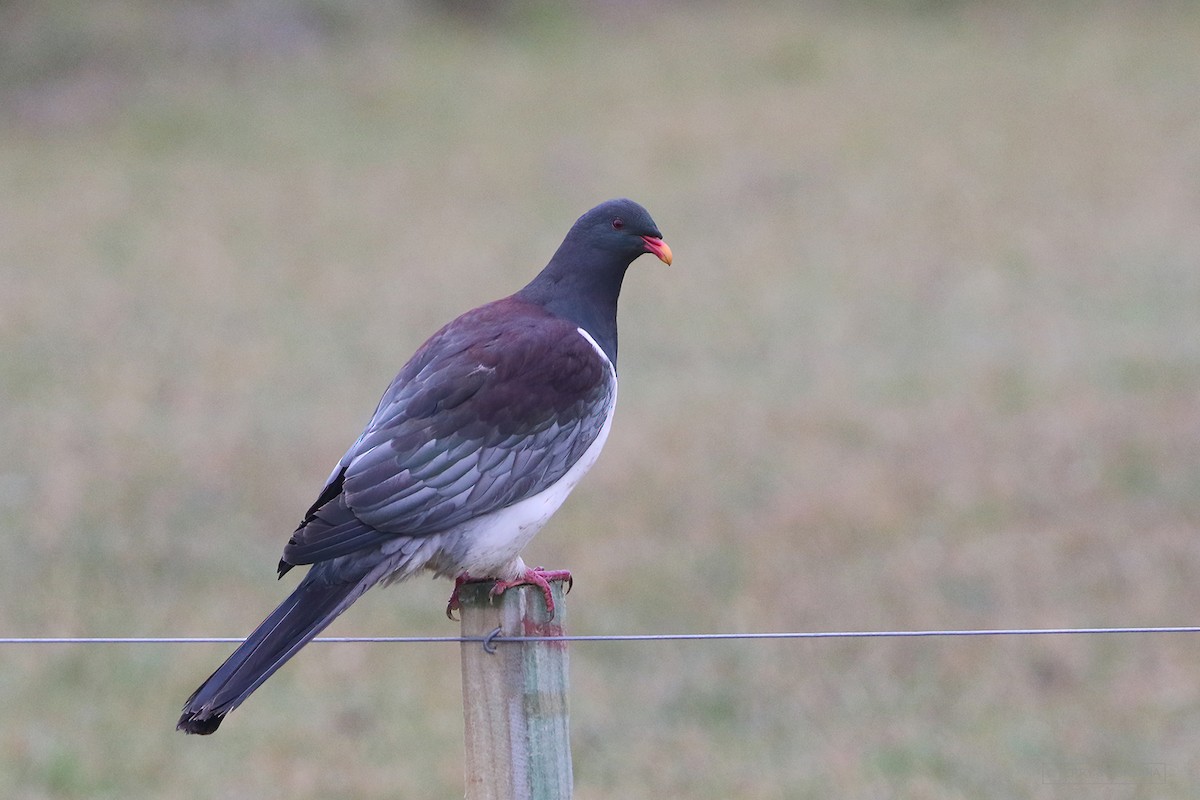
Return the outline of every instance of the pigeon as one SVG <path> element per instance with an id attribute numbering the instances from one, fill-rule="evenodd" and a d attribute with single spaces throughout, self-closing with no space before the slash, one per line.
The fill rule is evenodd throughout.
<path id="1" fill-rule="evenodd" d="M 187 700 L 176 729 L 193 734 L 210 734 L 273 673 L 372 586 L 397 582 L 424 570 L 456 581 L 446 613 L 456 609 L 459 588 L 467 581 L 492 580 L 494 594 L 524 583 L 540 587 L 553 614 L 548 581 L 570 579 L 569 572 L 529 568 L 519 555 L 598 458 L 610 430 L 617 393 L 617 304 L 625 273 L 635 259 L 648 252 L 669 265 L 673 255 L 647 210 L 629 199 L 615 199 L 587 211 L 573 225 L 547 265 L 520 291 L 460 315 L 429 338 L 403 367 L 384 394 L 366 428 L 341 459 L 284 548 L 278 567 L 279 578 L 297 565 L 311 565 L 297 587 Z"/>

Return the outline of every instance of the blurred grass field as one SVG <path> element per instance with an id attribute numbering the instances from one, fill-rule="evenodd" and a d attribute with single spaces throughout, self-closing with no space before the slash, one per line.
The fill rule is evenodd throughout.
<path id="1" fill-rule="evenodd" d="M 474 19 L 401 4 L 49 2 L 0 4 L 0 602 L 0 635 L 244 635 L 290 588 L 272 580 L 282 543 L 404 359 L 439 325 L 465 309 L 516 289 L 539 269 L 576 216 L 601 199 L 628 194 L 648 206 L 677 255 L 674 267 L 637 261 L 622 297 L 621 406 L 604 458 L 527 554 L 528 561 L 572 568 L 571 630 L 582 633 L 1163 625 L 1200 623 L 1200 5 L 1189 3 L 544 4 L 519 2 Z M 577 798 L 1182 798 L 1200 795 L 1200 637 L 1150 635 L 1054 638 L 576 645 L 572 651 L 572 728 Z M 313 645 L 266 685 L 211 739 L 173 733 L 181 701 L 230 650 L 227 645 L 0 648 L 0 796 L 8 798 L 314 798 L 453 797 L 462 795 L 458 651 L 452 646 Z M 366 595 L 330 634 L 454 635 L 442 614 L 449 584 L 419 581 Z"/>

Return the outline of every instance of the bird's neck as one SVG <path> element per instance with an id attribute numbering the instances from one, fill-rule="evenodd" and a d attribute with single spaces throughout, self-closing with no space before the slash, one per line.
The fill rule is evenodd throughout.
<path id="1" fill-rule="evenodd" d="M 617 304 L 628 263 L 618 263 L 601 266 L 586 263 L 590 254 L 565 252 L 560 248 L 550 262 L 517 296 L 542 306 L 552 313 L 581 327 L 599 344 L 615 367 L 617 359 Z"/>

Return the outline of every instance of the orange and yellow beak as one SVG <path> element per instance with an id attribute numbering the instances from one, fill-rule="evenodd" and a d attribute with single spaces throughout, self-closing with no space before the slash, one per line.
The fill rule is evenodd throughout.
<path id="1" fill-rule="evenodd" d="M 670 248 L 662 239 L 650 236 L 640 236 L 646 245 L 646 251 L 652 253 L 663 262 L 669 266 L 672 262 L 673 256 Z"/>

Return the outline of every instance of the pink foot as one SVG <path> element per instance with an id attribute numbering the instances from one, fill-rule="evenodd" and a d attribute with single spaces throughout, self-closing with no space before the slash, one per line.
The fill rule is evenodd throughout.
<path id="1" fill-rule="evenodd" d="M 566 591 L 569 592 L 573 585 L 573 578 L 570 572 L 566 570 L 546 570 L 540 566 L 532 569 L 526 569 L 522 577 L 512 581 L 496 581 L 490 592 L 490 596 L 495 597 L 510 588 L 522 585 L 532 585 L 538 587 L 543 594 L 549 616 L 552 620 L 556 612 L 549 581 L 564 581 L 566 585 Z"/>
<path id="2" fill-rule="evenodd" d="M 461 589 L 464 584 L 474 582 L 480 582 L 487 579 L 480 579 L 472 578 L 469 574 L 464 572 L 456 578 L 453 590 L 448 602 L 446 610 L 446 614 L 449 619 L 453 621 L 457 621 L 453 613 L 461 609 L 460 594 Z"/>
<path id="3" fill-rule="evenodd" d="M 446 612 L 448 619 L 455 620 L 454 612 L 461 609 L 460 593 L 462 586 L 468 583 L 493 582 L 493 587 L 489 594 L 494 597 L 513 587 L 523 585 L 534 585 L 541 589 L 545 600 L 550 618 L 554 617 L 555 608 L 549 583 L 551 581 L 565 581 L 568 593 L 573 585 L 573 578 L 570 572 L 565 570 L 546 570 L 541 567 L 527 569 L 521 578 L 510 581 L 496 581 L 486 578 L 476 578 L 464 573 L 456 578 L 454 588 L 447 604 Z"/>

